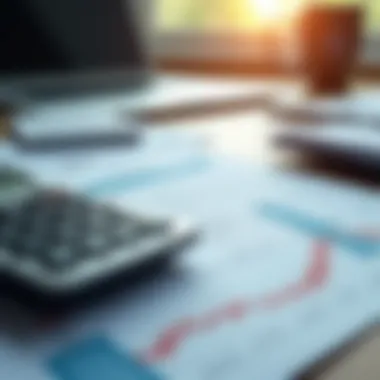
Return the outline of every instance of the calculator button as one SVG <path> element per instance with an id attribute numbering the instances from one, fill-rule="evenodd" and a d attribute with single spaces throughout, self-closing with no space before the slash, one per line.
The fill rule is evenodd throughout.
<path id="1" fill-rule="evenodd" d="M 76 225 L 68 224 L 63 224 L 60 228 L 56 228 L 52 234 L 51 239 L 54 241 L 60 241 L 64 243 L 66 242 L 67 243 L 75 240 L 83 235 L 83 230 L 79 230 Z"/>
<path id="2" fill-rule="evenodd" d="M 34 201 L 29 201 L 23 204 L 22 204 L 20 208 L 23 214 L 27 216 L 33 215 L 36 211 L 38 207 L 37 208 L 37 203 Z"/>
<path id="3" fill-rule="evenodd" d="M 146 240 L 147 236 L 145 235 L 141 226 L 136 226 L 136 227 L 132 229 L 125 234 L 124 241 L 127 244 L 135 246 L 136 245 L 141 242 L 143 242 Z"/>
<path id="4" fill-rule="evenodd" d="M 84 252 L 84 254 L 89 255 L 98 255 L 103 253 L 107 253 L 110 248 L 110 243 L 109 239 L 106 238 L 106 236 L 97 235 L 93 235 L 87 237 L 82 245 L 82 248 Z"/>
<path id="5" fill-rule="evenodd" d="M 104 229 L 107 225 L 109 222 L 107 211 L 104 207 L 92 207 L 87 210 L 87 218 L 88 222 L 93 229 Z"/>
<path id="6" fill-rule="evenodd" d="M 32 220 L 27 216 L 22 219 L 18 221 L 17 226 L 17 232 L 22 235 L 27 235 L 32 233 L 34 226 L 33 220 Z"/>
<path id="7" fill-rule="evenodd" d="M 7 213 L 3 212 L 0 211 L 0 229 L 4 227 L 5 223 L 6 224 L 9 217 Z"/>
<path id="8" fill-rule="evenodd" d="M 114 238 L 122 240 L 125 240 L 131 237 L 135 230 L 135 226 L 121 224 L 113 226 L 110 226 L 110 235 Z"/>
<path id="9" fill-rule="evenodd" d="M 45 190 L 40 193 L 36 198 L 41 200 L 44 203 L 60 203 L 65 202 L 73 198 L 70 194 L 63 190 L 55 189 L 51 189 L 49 190 Z"/>
<path id="10" fill-rule="evenodd" d="M 108 220 L 109 225 L 115 226 L 124 225 L 135 225 L 137 221 L 133 218 L 129 216 L 121 214 L 117 212 L 111 211 L 109 211 L 106 216 L 107 222 Z"/>
<path id="11" fill-rule="evenodd" d="M 1 232 L 0 239 L 1 245 L 7 248 L 11 241 L 17 236 L 16 227 L 14 220 L 9 220 L 6 226 L 5 225 Z"/>
<path id="12" fill-rule="evenodd" d="M 50 248 L 44 255 L 42 259 L 44 265 L 52 269 L 62 270 L 70 267 L 77 262 L 78 257 L 71 248 L 71 247 L 62 245 L 64 246 L 58 246 Z"/>
<path id="13" fill-rule="evenodd" d="M 20 236 L 16 237 L 18 238 L 15 237 L 7 242 L 6 247 L 9 251 L 11 255 L 18 258 L 27 256 L 30 251 L 28 246 L 28 242 L 24 237 Z"/>
<path id="14" fill-rule="evenodd" d="M 162 223 L 148 223 L 139 227 L 139 235 L 141 238 L 145 238 L 156 237 L 166 233 L 168 227 L 166 224 Z"/>

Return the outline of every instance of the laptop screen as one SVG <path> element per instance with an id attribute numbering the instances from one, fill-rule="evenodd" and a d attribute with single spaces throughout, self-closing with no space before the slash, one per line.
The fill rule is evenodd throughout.
<path id="1" fill-rule="evenodd" d="M 0 76 L 27 75 L 47 72 L 58 73 L 65 71 L 96 71 L 140 68 L 145 65 L 144 45 L 136 12 L 131 0 L 0 0 L 0 45 L 2 50 L 0 64 Z"/>

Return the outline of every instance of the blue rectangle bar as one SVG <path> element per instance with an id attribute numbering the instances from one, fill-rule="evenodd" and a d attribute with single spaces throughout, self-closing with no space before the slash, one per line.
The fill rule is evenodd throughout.
<path id="1" fill-rule="evenodd" d="M 49 360 L 48 365 L 49 369 L 56 380 L 163 380 L 158 376 L 151 369 L 139 362 L 112 343 L 109 339 L 102 337 L 90 338 L 67 347 Z"/>
<path id="2" fill-rule="evenodd" d="M 379 242 L 362 236 L 352 234 L 337 227 L 325 220 L 313 217 L 312 215 L 308 215 L 289 207 L 280 204 L 272 203 L 266 203 L 260 206 L 259 211 L 264 217 L 288 227 L 292 228 L 303 234 L 310 235 L 316 238 L 322 238 L 334 241 L 344 247 L 345 247 L 358 254 L 367 256 L 378 252 L 380 247 Z"/>

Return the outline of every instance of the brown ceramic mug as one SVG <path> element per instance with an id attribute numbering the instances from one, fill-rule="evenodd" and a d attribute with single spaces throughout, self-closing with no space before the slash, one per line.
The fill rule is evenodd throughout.
<path id="1" fill-rule="evenodd" d="M 350 5 L 344 6 L 312 5 L 305 9 L 301 17 L 300 28 L 301 52 L 302 65 L 311 91 L 316 94 L 331 93 L 340 93 L 347 90 L 356 61 L 361 39 L 362 10 L 360 6 Z"/>

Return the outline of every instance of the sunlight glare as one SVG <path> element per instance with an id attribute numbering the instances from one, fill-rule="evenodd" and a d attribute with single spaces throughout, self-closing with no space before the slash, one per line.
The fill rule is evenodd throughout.
<path id="1" fill-rule="evenodd" d="M 282 9 L 281 4 L 281 0 L 249 0 L 250 5 L 252 9 L 252 12 L 256 13 L 258 17 L 264 21 L 268 21 L 271 20 L 276 19 L 280 16 Z"/>
<path id="2" fill-rule="evenodd" d="M 292 17 L 300 8 L 304 0 L 247 0 L 252 12 L 257 18 L 259 20 L 265 24 L 282 21 L 288 17 Z"/>

